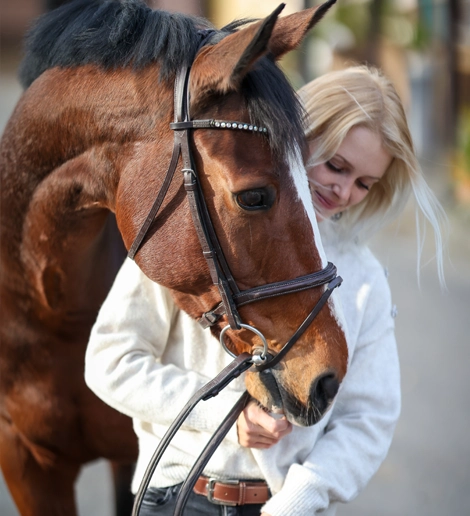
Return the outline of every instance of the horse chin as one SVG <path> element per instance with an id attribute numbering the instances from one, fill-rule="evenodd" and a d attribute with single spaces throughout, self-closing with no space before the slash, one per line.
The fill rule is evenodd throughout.
<path id="1" fill-rule="evenodd" d="M 300 427 L 307 427 L 318 423 L 329 409 L 329 407 L 322 411 L 317 408 L 312 401 L 309 401 L 308 406 L 301 402 L 292 394 L 285 389 L 282 385 L 281 379 L 277 377 L 276 371 L 266 370 L 260 373 L 248 373 L 247 378 L 247 388 L 250 393 L 266 411 L 274 415 L 278 415 L 283 414 L 289 422 Z M 258 379 L 255 381 L 254 375 Z"/>

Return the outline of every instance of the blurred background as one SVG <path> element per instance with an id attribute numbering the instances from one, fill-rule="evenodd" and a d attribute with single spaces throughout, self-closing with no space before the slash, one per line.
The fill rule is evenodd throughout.
<path id="1" fill-rule="evenodd" d="M 390 272 L 390 284 L 399 313 L 396 324 L 402 371 L 403 409 L 391 450 L 380 470 L 356 500 L 339 511 L 339 516 L 398 515 L 470 515 L 470 382 L 468 372 L 470 364 L 470 0 L 339 0 L 300 48 L 286 57 L 280 64 L 296 88 L 327 71 L 365 62 L 382 68 L 395 84 L 404 103 L 419 158 L 427 179 L 445 208 L 449 218 L 446 267 L 447 290 L 443 291 L 437 283 L 432 238 L 425 245 L 418 286 L 416 241 L 413 205 L 408 208 L 401 221 L 374 239 L 373 249 Z M 22 92 L 15 76 L 22 51 L 22 38 L 32 20 L 46 10 L 58 6 L 61 0 L 0 0 L 0 132 Z M 152 7 L 208 17 L 217 28 L 239 18 L 264 17 L 277 7 L 279 0 L 148 0 Z M 80 516 L 112 516 L 111 486 L 106 462 L 99 461 L 84 468 L 77 487 Z M 0 474 L 0 515 L 5 516 L 17 515 Z M 286 0 L 284 15 L 320 3 L 310 0 Z"/>

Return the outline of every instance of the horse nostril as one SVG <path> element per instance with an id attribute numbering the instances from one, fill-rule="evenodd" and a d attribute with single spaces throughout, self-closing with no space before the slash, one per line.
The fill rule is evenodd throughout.
<path id="1" fill-rule="evenodd" d="M 339 387 L 339 383 L 335 375 L 329 374 L 322 377 L 319 381 L 320 387 L 323 391 L 326 397 L 331 400 L 335 397 L 338 391 Z"/>
<path id="2" fill-rule="evenodd" d="M 322 376 L 316 381 L 312 387 L 311 393 L 314 404 L 321 412 L 325 411 L 338 392 L 339 387 L 339 383 L 337 379 L 335 374 L 330 373 Z"/>

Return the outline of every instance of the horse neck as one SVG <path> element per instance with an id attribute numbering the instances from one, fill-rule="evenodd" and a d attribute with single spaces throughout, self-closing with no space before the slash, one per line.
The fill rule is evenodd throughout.
<path id="1" fill-rule="evenodd" d="M 29 295 L 49 307 L 60 304 L 61 292 L 80 291 L 80 278 L 85 285 L 93 281 L 103 259 L 115 256 L 116 237 L 109 238 L 106 226 L 108 210 L 114 211 L 115 198 L 122 170 L 134 154 L 140 142 L 151 140 L 158 131 L 159 120 L 168 116 L 169 109 L 157 94 L 154 85 L 158 80 L 158 68 L 144 70 L 138 73 L 123 69 L 109 73 L 92 66 L 73 69 L 53 69 L 46 72 L 25 92 L 6 129 L 2 144 L 1 162 L 3 186 L 2 215 L 2 263 L 8 288 Z M 86 295 L 70 296 L 79 304 L 86 301 Z M 99 298 L 109 285 L 109 279 L 100 291 Z M 49 102 L 37 102 L 46 97 Z"/>

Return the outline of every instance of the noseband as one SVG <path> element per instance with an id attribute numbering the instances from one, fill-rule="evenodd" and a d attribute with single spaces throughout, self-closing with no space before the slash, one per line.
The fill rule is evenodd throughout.
<path id="1" fill-rule="evenodd" d="M 174 142 L 171 160 L 161 188 L 150 211 L 129 250 L 128 257 L 133 259 L 143 243 L 145 237 L 162 204 L 176 170 L 180 154 L 182 158 L 183 183 L 187 194 L 191 214 L 202 249 L 203 254 L 207 262 L 213 283 L 219 290 L 221 301 L 215 308 L 203 314 L 199 322 L 205 328 L 214 325 L 225 314 L 229 324 L 222 329 L 220 340 L 225 350 L 234 357 L 233 361 L 212 380 L 194 394 L 168 429 L 151 458 L 135 498 L 132 516 L 137 516 L 146 490 L 162 456 L 175 434 L 189 414 L 201 400 L 205 401 L 215 396 L 229 383 L 252 366 L 259 372 L 273 367 L 278 364 L 311 324 L 331 295 L 333 290 L 343 282 L 334 265 L 330 263 L 322 270 L 296 278 L 264 285 L 240 291 L 228 265 L 213 226 L 205 200 L 191 150 L 189 138 L 190 130 L 203 129 L 230 130 L 241 131 L 268 136 L 267 128 L 241 122 L 209 119 L 203 120 L 191 120 L 189 112 L 189 82 L 190 68 L 183 68 L 176 74 L 174 90 L 174 122 L 169 124 L 174 133 Z M 242 322 L 237 308 L 253 302 L 302 291 L 327 285 L 315 306 L 293 335 L 278 353 L 274 356 L 269 353 L 266 339 L 259 330 Z M 240 414 L 250 397 L 246 390 L 211 438 L 193 466 L 177 497 L 174 516 L 181 516 L 192 489 L 208 461 Z M 225 345 L 224 336 L 228 329 L 238 330 L 242 328 L 254 332 L 262 341 L 264 349 L 256 349 L 250 354 L 245 352 L 235 357 Z M 210 32 L 203 35 L 202 47 L 211 36 Z"/>

